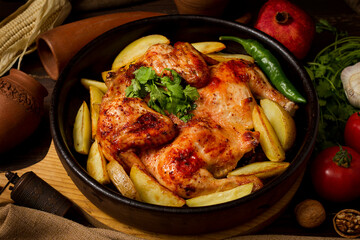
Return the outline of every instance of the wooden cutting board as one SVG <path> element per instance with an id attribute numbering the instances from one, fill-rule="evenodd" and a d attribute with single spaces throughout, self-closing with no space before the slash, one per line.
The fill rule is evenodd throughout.
<path id="1" fill-rule="evenodd" d="M 98 227 L 110 228 L 130 235 L 148 239 L 193 239 L 194 236 L 172 236 L 144 231 L 124 224 L 111 217 L 99 209 L 94 205 L 80 192 L 67 174 L 63 167 L 52 143 L 47 154 L 43 160 L 29 167 L 28 167 L 15 172 L 20 176 L 26 172 L 32 171 L 41 178 L 81 208 L 92 224 Z M 277 202 L 274 206 L 262 214 L 247 223 L 231 229 L 224 231 L 200 235 L 195 236 L 197 239 L 216 239 L 227 238 L 238 235 L 243 235 L 255 232 L 263 228 L 268 225 L 279 216 L 286 207 L 296 192 L 301 182 L 302 176 L 297 181 L 281 200 Z M 0 203 L 11 201 L 10 194 L 10 190 L 6 189 L 0 197 Z M 131 12 L 123 13 L 124 17 L 124 21 L 118 25 L 123 24 L 131 20 L 135 17 Z M 2 172 L 0 175 L 0 186 L 4 186 L 7 180 Z M 137 11 L 139 19 L 147 16 L 160 14 L 145 12 L 143 16 Z"/>
<path id="2" fill-rule="evenodd" d="M 54 147 L 54 144 L 52 143 L 46 157 L 41 161 L 27 168 L 17 171 L 17 173 L 20 177 L 24 172 L 32 171 L 37 175 L 80 207 L 88 217 L 90 222 L 99 227 L 103 227 L 113 229 L 131 235 L 148 239 L 170 239 L 192 239 L 192 236 L 171 236 L 162 234 L 147 232 L 124 224 L 111 217 L 99 209 L 94 205 L 80 192 L 67 174 L 61 163 Z M 195 236 L 198 239 L 213 239 L 226 238 L 238 235 L 242 235 L 256 232 L 268 225 L 278 217 L 286 207 L 296 192 L 301 182 L 302 178 L 301 176 L 295 183 L 287 193 L 271 208 L 262 214 L 253 219 L 247 223 L 231 229 L 219 232 L 200 235 Z M 0 197 L 0 203 L 10 201 L 10 190 L 6 189 L 4 193 Z M 0 174 L 0 185 L 4 186 L 7 181 L 4 174 Z"/>

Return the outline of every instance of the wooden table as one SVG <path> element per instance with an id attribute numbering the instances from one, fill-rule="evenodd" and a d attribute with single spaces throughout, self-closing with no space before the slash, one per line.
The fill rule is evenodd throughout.
<path id="1" fill-rule="evenodd" d="M 312 189 L 310 179 L 307 170 L 299 189 L 285 211 L 281 214 L 279 218 L 268 227 L 259 232 L 262 234 L 286 234 L 299 235 L 320 236 L 329 237 L 337 235 L 333 229 L 331 221 L 334 214 L 338 211 L 345 208 L 360 208 L 359 204 L 355 203 L 351 203 L 339 205 L 333 205 L 318 198 Z M 37 131 L 26 141 L 15 149 L 5 154 L 0 154 L 0 171 L 2 172 L 10 170 L 19 172 L 20 175 L 28 169 L 38 165 L 45 156 L 52 161 L 58 161 L 57 155 L 55 154 L 51 143 L 51 139 L 48 114 L 45 114 L 43 121 Z M 349 35 L 360 35 L 360 16 L 341 0 L 294 0 L 293 2 L 297 4 L 304 9 L 316 20 L 322 18 L 327 20 L 334 26 L 340 29 L 348 31 Z M 129 5 L 112 9 L 102 9 L 90 12 L 85 12 L 80 9 L 74 9 L 65 22 L 69 22 L 106 13 L 134 11 L 146 11 L 159 12 L 169 14 L 176 14 L 177 12 L 174 2 L 169 0 L 157 0 L 155 1 L 143 1 L 133 5 Z M 296 222 L 293 212 L 295 205 L 305 198 L 319 199 L 324 205 L 328 213 L 327 221 L 320 227 L 312 230 L 301 228 Z M 45 107 L 46 113 L 48 113 L 51 99 L 51 94 L 56 82 L 49 78 L 42 66 L 36 52 L 29 55 L 25 56 L 20 69 L 34 77 L 47 88 L 49 94 L 45 99 Z M 240 18 L 246 13 L 250 13 L 252 17 L 251 25 L 256 16 L 256 12 L 264 1 L 259 0 L 253 1 L 248 1 L 232 0 L 223 17 L 224 19 L 233 20 Z M 308 56 L 304 61 L 311 60 L 317 52 L 333 40 L 330 38 L 325 38 L 320 35 L 316 35 L 312 48 Z M 0 202 L 10 201 L 10 191 L 6 190 L 4 194 L 0 196 Z M 63 179 L 51 179 L 53 183 L 70 180 L 65 175 Z M 5 185 L 5 179 L 4 174 L 0 174 L 0 186 Z M 1 8 L 0 13 L 0 17 L 3 17 L 6 9 Z M 68 192 L 64 191 L 64 195 L 70 194 L 73 189 L 69 189 Z M 65 172 L 61 167 L 54 171 Z M 80 201 L 83 197 L 79 196 Z"/>

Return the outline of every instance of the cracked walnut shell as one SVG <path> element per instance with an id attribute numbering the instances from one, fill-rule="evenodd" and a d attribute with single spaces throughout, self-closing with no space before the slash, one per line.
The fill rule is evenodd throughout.
<path id="1" fill-rule="evenodd" d="M 337 213 L 333 219 L 333 224 L 336 232 L 341 236 L 347 238 L 355 238 L 359 236 L 360 236 L 360 212 L 356 210 L 352 209 L 344 209 Z"/>

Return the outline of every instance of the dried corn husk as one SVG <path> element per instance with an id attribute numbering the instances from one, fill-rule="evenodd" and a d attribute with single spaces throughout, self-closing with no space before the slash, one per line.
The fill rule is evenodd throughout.
<path id="1" fill-rule="evenodd" d="M 71 6 L 68 0 L 30 0 L 18 9 L 12 14 L 3 20 L 0 24 L 0 77 L 11 68 L 19 58 L 18 67 L 19 68 L 23 55 L 34 51 L 36 47 L 34 43 L 38 35 L 62 23 L 70 12 Z"/>
<path id="2" fill-rule="evenodd" d="M 348 5 L 350 7 L 357 13 L 360 14 L 360 1 L 358 0 L 345 0 L 345 1 Z"/>

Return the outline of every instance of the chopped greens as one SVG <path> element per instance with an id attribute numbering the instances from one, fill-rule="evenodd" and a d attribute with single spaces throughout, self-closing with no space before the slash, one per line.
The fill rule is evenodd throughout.
<path id="1" fill-rule="evenodd" d="M 327 22 L 323 20 L 318 23 L 317 28 L 318 32 L 325 30 L 332 31 L 335 35 L 335 41 L 320 51 L 312 62 L 308 62 L 306 68 L 314 84 L 318 96 L 320 108 L 320 120 L 316 148 L 319 151 L 325 148 L 343 143 L 343 133 L 347 119 L 355 112 L 360 110 L 351 105 L 347 99 L 344 91 L 340 77 L 341 71 L 346 67 L 354 64 L 360 61 L 360 37 L 352 37 L 343 32 L 339 32 Z"/>
<path id="2" fill-rule="evenodd" d="M 176 71 L 169 69 L 163 69 L 171 72 L 172 78 L 168 76 L 158 76 L 151 67 L 141 67 L 134 72 L 135 76 L 130 86 L 126 88 L 125 93 L 126 97 L 139 98 L 145 98 L 148 94 L 149 96 L 148 106 L 161 114 L 173 114 L 180 118 L 182 121 L 186 122 L 190 120 L 193 115 L 189 112 L 197 107 L 194 101 L 198 99 L 199 95 L 196 88 L 186 84 L 185 89 L 182 85 L 182 78 Z"/>

